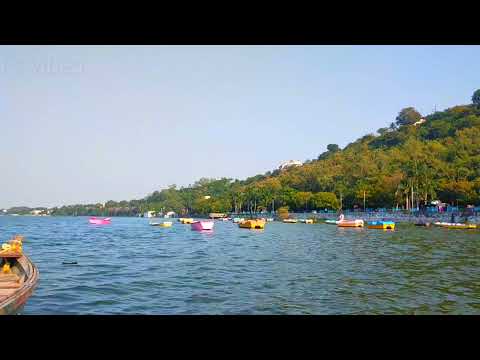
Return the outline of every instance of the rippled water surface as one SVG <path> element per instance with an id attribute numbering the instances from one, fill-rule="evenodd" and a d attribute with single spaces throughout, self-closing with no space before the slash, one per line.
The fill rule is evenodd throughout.
<path id="1" fill-rule="evenodd" d="M 231 222 L 216 222 L 213 233 L 192 232 L 190 226 L 174 222 L 172 228 L 150 227 L 146 218 L 114 218 L 111 226 L 92 226 L 85 217 L 0 217 L 0 235 L 3 242 L 16 233 L 26 235 L 24 249 L 41 271 L 39 285 L 23 310 L 24 314 L 444 314 L 480 314 L 480 231 L 417 228 L 409 225 L 399 226 L 395 232 L 364 229 L 345 229 L 323 224 L 297 224 L 267 223 L 265 231 L 241 229 Z M 63 265 L 62 262 L 77 262 L 79 265 Z"/>

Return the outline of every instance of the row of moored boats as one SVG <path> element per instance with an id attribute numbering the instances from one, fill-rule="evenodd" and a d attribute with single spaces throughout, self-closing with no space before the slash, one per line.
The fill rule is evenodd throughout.
<path id="1" fill-rule="evenodd" d="M 428 227 L 432 225 L 434 226 L 446 228 L 451 229 L 476 229 L 479 227 L 475 224 L 463 223 L 439 222 L 430 223 L 426 222 L 416 223 L 415 226 L 423 226 Z M 326 220 L 325 223 L 330 224 L 336 225 L 339 227 L 364 227 L 365 224 L 363 220 L 359 219 L 353 220 Z M 372 221 L 367 223 L 367 228 L 371 229 L 375 229 L 394 230 L 396 223 L 392 221 Z"/>
<path id="2" fill-rule="evenodd" d="M 231 221 L 238 224 L 240 228 L 257 229 L 264 229 L 266 223 L 275 220 L 271 218 L 248 219 L 236 217 L 233 218 L 225 217 L 217 220 L 224 221 Z M 477 229 L 479 225 L 466 223 L 440 222 L 428 223 L 430 222 L 419 222 L 414 225 L 429 227 L 430 225 L 451 229 Z M 193 230 L 213 230 L 214 224 L 214 220 L 195 220 L 192 218 L 179 218 L 178 221 L 183 224 L 190 224 Z M 365 227 L 365 222 L 361 219 L 357 219 L 349 220 L 342 218 L 339 220 L 325 220 L 324 223 L 338 226 L 339 227 Z M 395 221 L 371 221 L 366 223 L 366 228 L 373 229 L 394 230 L 396 225 Z M 107 225 L 111 224 L 111 218 L 99 218 L 93 217 L 89 219 L 89 223 L 96 225 Z M 314 219 L 297 219 L 290 218 L 281 220 L 285 223 L 297 223 L 314 224 Z M 149 225 L 161 227 L 172 227 L 173 221 L 166 221 L 164 222 L 153 222 Z"/>

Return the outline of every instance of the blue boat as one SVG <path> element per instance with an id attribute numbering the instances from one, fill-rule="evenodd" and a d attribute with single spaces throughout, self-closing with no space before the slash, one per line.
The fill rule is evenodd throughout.
<path id="1" fill-rule="evenodd" d="M 372 229 L 377 229 L 394 230 L 395 228 L 395 222 L 391 221 L 372 221 L 367 223 L 367 228 Z"/>

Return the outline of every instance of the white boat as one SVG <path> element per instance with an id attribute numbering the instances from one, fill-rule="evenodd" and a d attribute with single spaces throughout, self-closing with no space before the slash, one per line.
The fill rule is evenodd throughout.
<path id="1" fill-rule="evenodd" d="M 170 221 L 167 221 L 163 222 L 159 222 L 161 223 L 155 222 L 150 223 L 151 226 L 167 227 L 171 227 L 172 226 L 172 222 Z"/>

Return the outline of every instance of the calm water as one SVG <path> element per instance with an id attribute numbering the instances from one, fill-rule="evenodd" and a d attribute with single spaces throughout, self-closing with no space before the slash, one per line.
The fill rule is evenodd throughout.
<path id="1" fill-rule="evenodd" d="M 418 228 L 406 225 L 393 232 L 363 229 L 343 229 L 328 225 L 268 223 L 264 231 L 241 229 L 229 222 L 216 222 L 213 234 L 193 232 L 189 226 L 174 222 L 173 228 L 156 228 L 148 225 L 148 218 L 114 218 L 111 226 L 98 227 L 87 224 L 87 218 L 51 217 L 0 217 L 0 237 L 3 242 L 16 232 L 25 235 L 24 250 L 40 269 L 40 283 L 24 309 L 23 314 L 404 314 L 480 314 L 480 231 L 468 231 Z M 65 262 L 77 261 L 79 265 L 61 265 Z"/>

